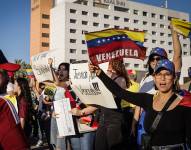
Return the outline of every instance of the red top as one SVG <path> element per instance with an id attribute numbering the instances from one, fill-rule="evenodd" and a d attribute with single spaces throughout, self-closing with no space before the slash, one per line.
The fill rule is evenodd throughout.
<path id="1" fill-rule="evenodd" d="M 21 128 L 21 125 L 20 125 L 18 116 L 14 107 L 12 103 L 1 98 L 0 99 L 0 150 L 25 150 L 29 149 L 28 145 L 24 136 L 24 134 Z"/>
<path id="2" fill-rule="evenodd" d="M 28 114 L 28 104 L 24 97 L 18 97 L 18 112 L 19 118 L 23 118 L 26 119 Z"/>

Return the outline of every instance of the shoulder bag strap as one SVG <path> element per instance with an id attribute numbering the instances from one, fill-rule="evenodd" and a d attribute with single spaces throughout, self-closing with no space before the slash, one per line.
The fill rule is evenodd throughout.
<path id="1" fill-rule="evenodd" d="M 163 108 L 157 115 L 155 118 L 155 120 L 154 120 L 152 125 L 149 131 L 150 131 L 151 134 L 155 131 L 163 115 L 172 103 L 177 97 L 176 93 L 175 95 L 174 93 L 167 102 Z"/>

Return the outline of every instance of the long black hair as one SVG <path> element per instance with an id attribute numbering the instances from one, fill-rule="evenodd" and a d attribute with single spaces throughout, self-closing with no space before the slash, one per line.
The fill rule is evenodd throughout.
<path id="1" fill-rule="evenodd" d="M 1 81 L 2 80 L 0 83 L 0 94 L 5 94 L 6 93 L 7 85 L 9 81 L 9 79 L 8 75 L 6 71 L 0 69 L 0 73 L 2 77 Z"/>
<path id="2" fill-rule="evenodd" d="M 26 101 L 27 101 L 29 105 L 32 105 L 32 101 L 30 89 L 29 84 L 27 79 L 23 78 L 17 78 L 16 80 L 18 84 L 18 86 L 19 86 L 21 90 L 21 95 L 20 93 L 19 97 L 23 96 Z"/>
<path id="3" fill-rule="evenodd" d="M 109 66 L 110 65 L 113 67 L 111 68 L 115 70 L 117 75 L 120 76 L 124 77 L 125 79 L 127 88 L 129 88 L 131 84 L 131 83 L 126 70 L 124 64 L 122 60 L 112 60 L 109 62 Z"/>

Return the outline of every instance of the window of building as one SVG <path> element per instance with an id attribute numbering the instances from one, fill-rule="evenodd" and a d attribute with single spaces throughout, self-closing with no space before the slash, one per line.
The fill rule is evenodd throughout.
<path id="1" fill-rule="evenodd" d="M 160 44 L 165 44 L 165 41 L 160 41 Z"/>
<path id="2" fill-rule="evenodd" d="M 82 30 L 82 34 L 85 34 L 89 32 L 85 30 Z"/>
<path id="3" fill-rule="evenodd" d="M 70 9 L 70 13 L 76 14 L 77 10 L 74 9 Z"/>
<path id="4" fill-rule="evenodd" d="M 42 43 L 42 47 L 49 47 L 49 43 L 43 42 Z"/>
<path id="5" fill-rule="evenodd" d="M 161 31 L 160 36 L 164 36 L 164 32 L 163 34 Z"/>
<path id="6" fill-rule="evenodd" d="M 147 68 L 147 64 L 145 64 L 144 63 L 143 68 Z"/>
<path id="7" fill-rule="evenodd" d="M 171 21 L 172 17 L 170 16 L 168 16 L 168 21 Z"/>
<path id="8" fill-rule="evenodd" d="M 42 28 L 49 28 L 49 24 L 42 24 Z"/>
<path id="9" fill-rule="evenodd" d="M 156 31 L 152 31 L 152 35 L 157 35 Z"/>
<path id="10" fill-rule="evenodd" d="M 160 28 L 164 28 L 166 27 L 162 24 L 160 24 Z"/>
<path id="11" fill-rule="evenodd" d="M 114 20 L 119 20 L 120 18 L 121 17 L 115 16 L 114 15 Z"/>
<path id="12" fill-rule="evenodd" d="M 46 14 L 42 14 L 42 18 L 45 19 L 49 19 L 50 17 L 50 16 Z"/>
<path id="13" fill-rule="evenodd" d="M 109 15 L 104 14 L 104 18 L 107 19 L 109 19 Z"/>
<path id="14" fill-rule="evenodd" d="M 82 54 L 87 54 L 87 50 L 82 50 Z"/>
<path id="15" fill-rule="evenodd" d="M 138 15 L 138 10 L 133 10 L 133 14 Z"/>
<path id="16" fill-rule="evenodd" d="M 88 21 L 82 21 L 82 25 L 88 25 Z"/>
<path id="17" fill-rule="evenodd" d="M 76 33 L 76 29 L 70 29 L 70 33 Z"/>
<path id="18" fill-rule="evenodd" d="M 130 63 L 125 63 L 125 67 L 130 67 Z"/>
<path id="19" fill-rule="evenodd" d="M 183 55 L 188 55 L 188 52 L 183 52 Z"/>
<path id="20" fill-rule="evenodd" d="M 82 44 L 86 44 L 85 40 L 82 40 Z"/>
<path id="21" fill-rule="evenodd" d="M 104 24 L 104 28 L 109 28 L 111 26 L 108 24 Z"/>
<path id="22" fill-rule="evenodd" d="M 49 37 L 49 33 L 42 33 L 42 37 L 47 37 L 48 38 Z"/>
<path id="23" fill-rule="evenodd" d="M 145 42 L 147 42 L 149 40 L 145 38 L 144 41 Z"/>
<path id="24" fill-rule="evenodd" d="M 171 37 L 172 35 L 173 34 L 168 34 L 168 37 Z"/>
<path id="25" fill-rule="evenodd" d="M 76 54 L 76 49 L 70 49 L 70 53 L 75 54 Z"/>
<path id="26" fill-rule="evenodd" d="M 129 27 L 125 27 L 123 28 L 129 30 Z"/>
<path id="27" fill-rule="evenodd" d="M 156 23 L 152 23 L 150 24 L 154 27 L 156 27 Z"/>
<path id="28" fill-rule="evenodd" d="M 116 11 L 125 12 L 129 13 L 130 12 L 128 8 L 121 7 L 115 6 L 114 7 L 115 12 Z"/>
<path id="29" fill-rule="evenodd" d="M 152 40 L 152 43 L 156 43 L 156 40 Z"/>
<path id="30" fill-rule="evenodd" d="M 76 19 L 70 19 L 70 23 L 76 23 Z"/>
<path id="31" fill-rule="evenodd" d="M 172 54 L 173 50 L 169 50 L 169 54 Z"/>
<path id="32" fill-rule="evenodd" d="M 138 24 L 139 21 L 137 20 L 132 21 L 136 24 Z"/>
<path id="33" fill-rule="evenodd" d="M 156 14 L 155 13 L 151 13 L 151 16 L 152 18 L 156 18 Z"/>
<path id="34" fill-rule="evenodd" d="M 148 16 L 148 12 L 144 11 L 143 12 L 143 16 Z"/>
<path id="35" fill-rule="evenodd" d="M 76 59 L 70 59 L 70 63 L 72 63 L 76 62 Z"/>
<path id="36" fill-rule="evenodd" d="M 129 18 L 124 18 L 124 22 L 129 22 L 130 21 Z"/>
<path id="37" fill-rule="evenodd" d="M 147 33 L 149 31 L 147 30 L 143 30 L 143 32 Z"/>
<path id="38" fill-rule="evenodd" d="M 94 26 L 98 27 L 99 25 L 99 23 L 93 22 L 93 26 Z"/>
<path id="39" fill-rule="evenodd" d="M 98 17 L 100 15 L 97 13 L 93 13 L 93 17 Z"/>
<path id="40" fill-rule="evenodd" d="M 139 68 L 139 64 L 134 64 L 135 69 L 136 68 Z"/>
<path id="41" fill-rule="evenodd" d="M 168 45 L 172 45 L 172 42 L 168 42 Z"/>
<path id="42" fill-rule="evenodd" d="M 160 15 L 159 18 L 163 20 L 165 19 L 165 16 L 164 15 Z"/>
<path id="43" fill-rule="evenodd" d="M 116 25 L 114 27 L 115 29 L 119 29 L 121 27 Z"/>
<path id="44" fill-rule="evenodd" d="M 149 23 L 147 21 L 143 21 L 143 25 L 147 25 Z"/>
<path id="45" fill-rule="evenodd" d="M 186 48 L 187 48 L 187 44 L 183 44 L 183 47 Z"/>
<path id="46" fill-rule="evenodd" d="M 70 39 L 70 43 L 76 43 L 77 40 L 75 39 Z"/>
<path id="47" fill-rule="evenodd" d="M 86 11 L 82 11 L 82 15 L 88 15 L 88 12 Z"/>

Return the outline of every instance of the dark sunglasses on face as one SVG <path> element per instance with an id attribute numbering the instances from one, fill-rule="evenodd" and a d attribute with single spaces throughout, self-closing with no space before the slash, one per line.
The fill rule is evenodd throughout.
<path id="1" fill-rule="evenodd" d="M 151 63 L 152 62 L 156 60 L 157 61 L 161 60 L 162 58 L 158 56 L 156 57 L 154 57 L 150 58 Z"/>

